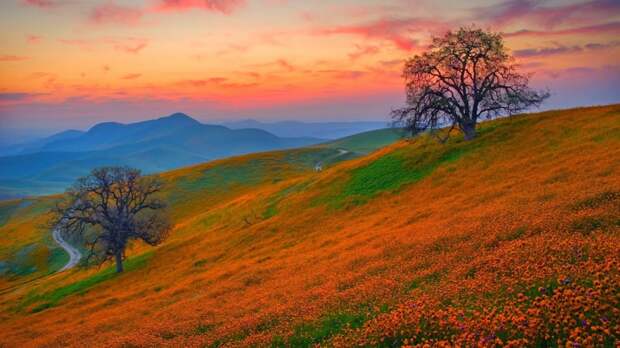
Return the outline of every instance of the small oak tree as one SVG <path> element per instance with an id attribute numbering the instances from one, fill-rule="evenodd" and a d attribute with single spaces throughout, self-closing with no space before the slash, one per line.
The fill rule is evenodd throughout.
<path id="1" fill-rule="evenodd" d="M 156 196 L 163 188 L 162 182 L 154 177 L 143 177 L 139 170 L 125 167 L 104 167 L 93 170 L 90 175 L 79 179 L 66 193 L 66 198 L 54 208 L 53 224 L 62 234 L 82 241 L 89 249 L 87 261 L 93 258 L 101 263 L 114 259 L 116 263 L 116 271 L 122 273 L 126 247 L 131 240 L 141 240 L 150 245 L 157 245 L 167 237 L 171 228 L 162 210 L 166 204 Z"/>
<path id="2" fill-rule="evenodd" d="M 447 127 L 446 136 L 440 140 L 445 141 L 453 129 L 459 128 L 467 141 L 476 137 L 476 125 L 479 120 L 490 119 L 503 115 L 510 115 L 541 104 L 550 94 L 546 91 L 536 91 L 528 87 L 528 76 L 518 73 L 518 68 L 505 46 L 501 34 L 485 31 L 475 28 L 462 28 L 455 32 L 450 31 L 441 37 L 434 37 L 428 51 L 407 60 L 402 74 L 406 83 L 406 107 L 391 111 L 395 126 L 404 128 L 413 134 L 427 130 L 436 135 L 435 129 Z"/>

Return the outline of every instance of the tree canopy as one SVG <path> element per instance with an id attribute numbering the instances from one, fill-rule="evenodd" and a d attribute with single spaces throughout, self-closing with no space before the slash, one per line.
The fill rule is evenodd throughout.
<path id="1" fill-rule="evenodd" d="M 476 125 L 478 121 L 521 112 L 533 106 L 539 106 L 550 94 L 546 91 L 537 91 L 529 87 L 529 76 L 518 72 L 518 66 L 506 47 L 501 34 L 490 32 L 475 28 L 462 28 L 455 32 L 450 31 L 440 37 L 434 37 L 428 50 L 407 60 L 403 72 L 406 85 L 406 106 L 392 111 L 392 117 L 396 126 L 402 127 L 414 134 L 428 130 L 436 134 L 435 130 L 447 127 L 444 139 L 456 128 L 463 132 L 465 139 L 470 140 L 476 137 Z"/>
<path id="2" fill-rule="evenodd" d="M 150 245 L 157 245 L 167 237 L 171 228 L 163 211 L 166 205 L 161 199 L 157 198 L 163 187 L 162 182 L 154 177 L 143 177 L 139 170 L 125 167 L 105 167 L 92 170 L 90 175 L 79 179 L 66 193 L 64 200 L 54 208 L 54 228 L 59 229 L 61 233 L 82 241 L 89 249 L 88 259 L 95 259 L 101 263 L 115 259 L 117 272 L 122 272 L 126 248 L 131 240 L 140 240 Z"/>

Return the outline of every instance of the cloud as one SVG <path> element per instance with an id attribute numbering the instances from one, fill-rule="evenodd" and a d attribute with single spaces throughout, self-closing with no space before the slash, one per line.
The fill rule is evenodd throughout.
<path id="1" fill-rule="evenodd" d="M 118 5 L 112 2 L 108 2 L 94 8 L 89 15 L 89 22 L 96 24 L 116 24 L 133 25 L 138 24 L 143 15 L 142 10 L 137 8 Z"/>
<path id="2" fill-rule="evenodd" d="M 127 74 L 121 77 L 121 79 L 127 80 L 131 80 L 139 78 L 143 75 L 139 73 L 129 73 L 131 74 Z"/>
<path id="3" fill-rule="evenodd" d="M 127 39 L 122 39 L 110 40 L 109 43 L 113 46 L 115 50 L 125 52 L 125 53 L 136 54 L 148 46 L 148 39 L 132 38 Z"/>
<path id="4" fill-rule="evenodd" d="M 367 72 L 356 70 L 320 70 L 322 71 L 317 71 L 322 74 L 327 74 L 335 78 L 340 80 L 343 79 L 350 80 L 354 80 L 362 77 L 366 75 L 368 73 Z"/>
<path id="5" fill-rule="evenodd" d="M 613 48 L 620 47 L 620 41 L 613 41 L 615 42 L 603 43 L 589 43 L 582 46 L 577 45 L 571 46 L 566 46 L 558 44 L 552 47 L 535 48 L 523 49 L 514 51 L 514 56 L 517 57 L 524 58 L 555 55 L 572 53 L 581 52 L 588 50 L 601 50 Z"/>
<path id="6" fill-rule="evenodd" d="M 583 50 L 580 46 L 568 46 L 558 45 L 554 47 L 535 48 L 516 50 L 514 52 L 515 57 L 525 58 L 541 56 L 545 56 L 570 53 L 579 52 Z"/>
<path id="7" fill-rule="evenodd" d="M 417 33 L 446 31 L 449 27 L 444 23 L 430 19 L 410 18 L 408 19 L 383 19 L 359 25 L 341 26 L 320 29 L 315 31 L 315 35 L 353 35 L 360 36 L 367 39 L 376 39 L 388 41 L 394 44 L 397 48 L 405 51 L 409 51 L 419 47 L 418 41 L 411 36 Z"/>
<path id="8" fill-rule="evenodd" d="M 364 56 L 370 55 L 374 55 L 380 51 L 378 46 L 374 46 L 370 45 L 366 46 L 359 45 L 355 45 L 357 50 L 353 52 L 348 54 L 349 58 L 353 61 L 354 61 Z"/>
<path id="9" fill-rule="evenodd" d="M 0 61 L 3 62 L 11 62 L 28 60 L 29 58 L 30 57 L 11 55 L 0 55 Z"/>
<path id="10" fill-rule="evenodd" d="M 158 2 L 153 9 L 155 11 L 165 12 L 166 11 L 184 11 L 194 9 L 199 9 L 226 14 L 230 14 L 239 8 L 245 5 L 246 1 L 244 0 L 158 0 Z"/>
<path id="11" fill-rule="evenodd" d="M 583 35 L 596 35 L 608 33 L 616 34 L 616 33 L 620 34 L 620 22 L 612 22 L 589 26 L 577 27 L 559 30 L 540 31 L 534 30 L 521 30 L 504 34 L 505 37 L 541 37 L 560 36 Z"/>
<path id="12" fill-rule="evenodd" d="M 26 40 L 28 43 L 33 44 L 39 43 L 42 39 L 42 37 L 41 36 L 29 34 L 29 35 L 26 36 Z"/>
<path id="13" fill-rule="evenodd" d="M 91 40 L 77 39 L 59 39 L 59 42 L 64 44 L 78 47 L 85 50 L 89 51 L 99 46 L 103 45 L 111 47 L 115 50 L 130 54 L 136 54 L 138 53 L 148 46 L 149 40 L 142 38 L 134 38 L 130 37 L 128 38 L 108 38 Z"/>
<path id="14" fill-rule="evenodd" d="M 259 85 L 256 83 L 242 83 L 230 82 L 228 78 L 222 77 L 213 77 L 204 79 L 199 79 L 183 80 L 178 82 L 179 85 L 186 86 L 201 88 L 209 87 L 224 88 L 246 88 L 253 87 Z"/>
<path id="15" fill-rule="evenodd" d="M 533 0 L 508 0 L 501 3 L 485 7 L 479 7 L 472 9 L 472 16 L 477 19 L 482 18 L 486 18 L 491 23 L 498 26 L 507 26 L 515 22 L 522 21 L 531 22 L 545 28 L 550 29 L 562 24 L 570 24 L 591 22 L 593 20 L 598 20 L 608 18 L 610 13 L 617 13 L 620 9 L 620 2 L 616 0 L 595 0 L 558 6 L 545 6 L 545 1 Z"/>
<path id="16" fill-rule="evenodd" d="M 238 44 L 229 44 L 225 49 L 219 50 L 216 54 L 221 56 L 222 55 L 234 55 L 236 56 L 245 53 L 250 49 L 250 45 Z M 198 58 L 201 59 L 203 55 L 198 55 L 197 59 Z"/>
<path id="17" fill-rule="evenodd" d="M 0 92 L 0 104 L 13 103 L 17 103 L 26 102 L 31 100 L 39 96 L 47 95 L 44 93 L 33 93 L 13 92 Z"/>
<path id="18" fill-rule="evenodd" d="M 398 66 L 403 66 L 404 64 L 404 60 L 402 59 L 394 59 L 392 60 L 383 60 L 379 62 L 381 66 L 388 68 L 392 68 Z"/>
<path id="19" fill-rule="evenodd" d="M 295 70 L 294 66 L 284 59 L 280 59 L 276 61 L 276 63 L 277 65 L 290 72 Z"/>
<path id="20" fill-rule="evenodd" d="M 53 0 L 21 0 L 22 4 L 35 7 L 42 8 L 50 8 L 58 6 L 59 4 L 57 1 Z"/>

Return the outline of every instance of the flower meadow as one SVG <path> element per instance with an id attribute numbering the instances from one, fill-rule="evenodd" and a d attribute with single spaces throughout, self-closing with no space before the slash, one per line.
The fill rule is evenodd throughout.
<path id="1" fill-rule="evenodd" d="M 391 347 L 475 346 L 488 347 L 617 347 L 620 339 L 620 105 L 535 113 L 483 123 L 478 139 L 467 143 L 456 135 L 443 145 L 426 136 L 400 141 L 367 155 L 329 166 L 317 174 L 308 163 L 324 148 L 319 147 L 242 156 L 163 173 L 175 228 L 169 240 L 155 248 L 136 245 L 131 249 L 125 274 L 115 275 L 107 265 L 52 274 L 48 265 L 26 275 L 5 276 L 0 284 L 0 346 L 207 347 L 368 346 Z M 32 206 L 12 210 L 0 229 L 1 255 L 16 255 L 30 245 L 52 248 L 45 230 L 40 227 L 49 198 L 39 198 Z M 48 262 L 56 260 L 50 248 Z"/>

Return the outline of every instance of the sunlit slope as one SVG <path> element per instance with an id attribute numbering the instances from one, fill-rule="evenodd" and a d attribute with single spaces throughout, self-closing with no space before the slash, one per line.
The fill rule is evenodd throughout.
<path id="1" fill-rule="evenodd" d="M 41 278 L 2 293 L 0 342 L 7 345 L 142 346 L 240 346 L 393 345 L 450 342 L 464 344 L 564 345 L 567 340 L 584 345 L 614 345 L 619 333 L 620 185 L 620 105 L 526 115 L 484 124 L 476 141 L 466 142 L 456 135 L 444 146 L 427 137 L 396 143 L 366 156 L 336 164 L 318 173 L 311 169 L 316 158 L 287 160 L 286 152 L 247 156 L 166 173 L 173 218 L 177 225 L 170 239 L 159 248 L 134 248 L 126 273 L 116 277 L 109 269 L 77 270 Z"/>
<path id="2" fill-rule="evenodd" d="M 316 146 L 318 147 L 341 148 L 357 154 L 367 154 L 377 149 L 391 144 L 403 137 L 405 133 L 401 130 L 392 128 L 387 128 L 385 129 L 373 130 L 342 138 L 334 141 L 319 145 Z"/>
<path id="3" fill-rule="evenodd" d="M 400 135 L 392 130 L 379 130 L 359 134 L 313 147 L 252 154 L 224 159 L 168 172 L 161 175 L 167 183 L 166 195 L 172 207 L 171 213 L 174 221 L 180 221 L 197 213 L 206 211 L 214 205 L 221 204 L 266 184 L 272 184 L 312 172 L 319 163 L 325 168 L 342 161 L 360 156 L 397 140 Z M 59 269 L 66 256 L 53 241 L 49 233 L 48 216 L 44 215 L 53 205 L 58 196 L 0 201 L 0 276 L 2 281 L 22 281 L 36 278 Z M 359 144 L 366 143 L 364 152 L 360 151 Z"/>

